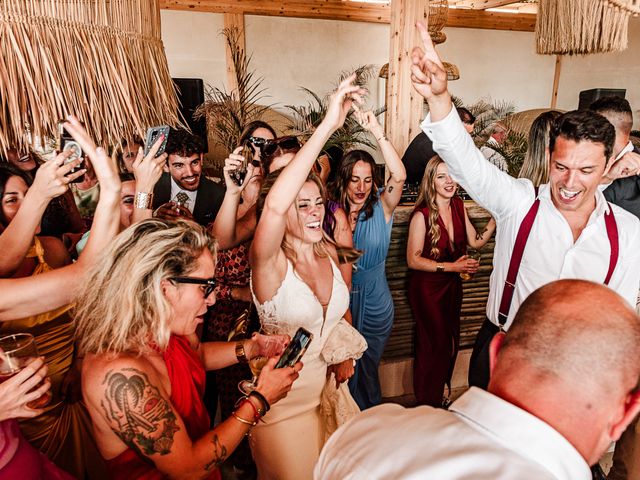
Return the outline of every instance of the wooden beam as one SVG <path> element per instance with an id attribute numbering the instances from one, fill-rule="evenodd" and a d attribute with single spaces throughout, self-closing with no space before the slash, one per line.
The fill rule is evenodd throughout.
<path id="1" fill-rule="evenodd" d="M 556 55 L 555 68 L 553 86 L 551 101 L 550 106 L 551 109 L 555 109 L 557 104 L 557 100 L 559 84 L 561 71 L 562 57 L 561 55 Z"/>
<path id="2" fill-rule="evenodd" d="M 244 14 L 240 13 L 225 13 L 223 19 L 224 25 L 224 29 L 236 28 L 238 30 L 239 34 L 238 38 L 239 46 L 242 50 L 246 51 L 246 46 L 244 22 Z M 226 63 L 227 86 L 230 92 L 238 89 L 237 80 L 231 54 L 232 53 L 225 41 Z"/>
<path id="3" fill-rule="evenodd" d="M 165 9 L 220 13 L 243 13 L 249 15 L 258 15 L 336 20 L 389 24 L 391 7 L 387 5 L 373 4 L 364 4 L 334 0 L 210 0 L 160 0 L 160 6 Z M 448 13 L 449 18 L 447 26 L 462 28 L 473 28 L 535 32 L 535 24 L 536 14 L 519 14 L 492 12 L 477 10 L 450 9 Z"/>
<path id="4" fill-rule="evenodd" d="M 518 0 L 469 0 L 463 3 L 469 6 L 469 8 L 478 10 L 482 10 L 490 8 L 495 8 L 513 4 L 518 2 Z"/>
<path id="5" fill-rule="evenodd" d="M 411 51 L 413 47 L 420 44 L 420 38 L 415 25 L 418 20 L 427 23 L 428 15 L 428 3 L 411 0 L 393 0 L 392 5 L 390 34 L 389 67 L 385 123 L 386 132 L 389 139 L 399 153 L 404 152 L 412 139 L 419 133 L 419 126 L 424 114 L 424 99 L 413 89 L 410 77 L 411 57 Z"/>

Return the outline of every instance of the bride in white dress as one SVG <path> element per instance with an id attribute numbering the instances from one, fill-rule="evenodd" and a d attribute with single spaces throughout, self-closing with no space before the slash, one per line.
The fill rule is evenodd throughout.
<path id="1" fill-rule="evenodd" d="M 313 333 L 313 339 L 302 360 L 304 366 L 290 393 L 273 407 L 251 433 L 251 445 L 260 479 L 301 480 L 312 478 L 312 473 L 323 443 L 323 427 L 319 410 L 321 392 L 325 384 L 327 364 L 320 354 L 327 337 L 349 308 L 349 293 L 337 265 L 336 245 L 327 237 L 322 228 L 325 202 L 323 185 L 318 177 L 309 173 L 322 148 L 333 132 L 343 124 L 354 98 L 358 100 L 365 91 L 352 83 L 356 76 L 351 76 L 342 82 L 332 97 L 325 117 L 314 133 L 289 164 L 278 175 L 264 202 L 250 252 L 252 271 L 252 292 L 262 323 L 275 320 L 284 332 L 292 336 L 300 326 Z M 265 188 L 270 182 L 271 176 L 265 182 Z"/>

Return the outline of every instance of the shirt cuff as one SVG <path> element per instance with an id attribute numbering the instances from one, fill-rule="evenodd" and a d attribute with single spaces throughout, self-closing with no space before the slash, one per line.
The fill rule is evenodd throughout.
<path id="1" fill-rule="evenodd" d="M 452 103 L 451 106 L 451 110 L 443 119 L 432 123 L 430 114 L 429 112 L 420 125 L 422 131 L 433 141 L 434 132 L 440 134 L 449 130 L 457 123 L 461 124 L 462 123 Z"/>

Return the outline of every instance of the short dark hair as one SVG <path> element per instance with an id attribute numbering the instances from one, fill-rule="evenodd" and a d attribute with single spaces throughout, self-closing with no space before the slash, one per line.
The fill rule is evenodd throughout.
<path id="1" fill-rule="evenodd" d="M 577 142 L 586 141 L 603 144 L 605 152 L 605 159 L 607 163 L 612 155 L 615 139 L 615 129 L 611 123 L 603 116 L 593 111 L 587 110 L 575 110 L 566 113 L 557 118 L 550 129 L 549 148 L 550 154 L 552 154 L 555 148 L 556 138 L 561 137 Z"/>
<path id="2" fill-rule="evenodd" d="M 165 151 L 169 155 L 177 155 L 183 157 L 189 157 L 195 154 L 201 155 L 200 154 L 204 153 L 204 142 L 200 137 L 189 132 L 183 129 L 173 129 L 172 127 L 169 134 Z"/>
<path id="3" fill-rule="evenodd" d="M 632 115 L 632 110 L 628 101 L 624 98 L 616 96 L 607 96 L 599 99 L 590 104 L 589 109 L 598 113 L 609 112 L 624 113 Z"/>
<path id="4" fill-rule="evenodd" d="M 459 116 L 462 122 L 466 124 L 472 124 L 476 121 L 476 117 L 467 109 L 463 107 L 457 107 L 456 109 Z"/>

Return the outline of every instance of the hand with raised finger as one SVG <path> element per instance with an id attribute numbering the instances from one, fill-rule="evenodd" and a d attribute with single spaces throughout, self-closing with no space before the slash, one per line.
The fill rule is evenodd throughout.
<path id="1" fill-rule="evenodd" d="M 298 362 L 292 367 L 274 368 L 279 358 L 280 357 L 271 357 L 262 370 L 258 379 L 256 390 L 264 396 L 271 405 L 284 398 L 291 389 L 293 382 L 299 377 L 299 373 L 303 366 L 302 362 Z"/>
<path id="2" fill-rule="evenodd" d="M 134 176 L 136 180 L 136 190 L 139 192 L 152 193 L 156 184 L 160 178 L 163 172 L 163 168 L 166 163 L 168 155 L 164 153 L 156 157 L 156 153 L 165 137 L 161 136 L 154 144 L 146 156 L 145 156 L 142 148 L 139 148 L 138 154 L 132 165 Z"/>
<path id="3" fill-rule="evenodd" d="M 415 90 L 427 100 L 443 95 L 447 93 L 447 75 L 442 62 L 435 50 L 432 40 L 426 27 L 422 22 L 417 22 L 416 27 L 418 28 L 424 49 L 416 46 L 412 51 L 411 79 Z"/>
<path id="4" fill-rule="evenodd" d="M 0 421 L 13 418 L 29 418 L 34 417 L 42 413 L 43 409 L 33 409 L 27 406 L 28 403 L 38 399 L 50 389 L 51 383 L 46 377 L 47 373 L 47 366 L 44 362 L 43 358 L 37 358 L 31 362 L 19 372 L 12 377 L 0 384 Z"/>
<path id="5" fill-rule="evenodd" d="M 63 194 L 67 191 L 69 183 L 85 173 L 86 169 L 80 169 L 73 173 L 69 173 L 80 165 L 80 161 L 76 160 L 66 163 L 65 162 L 72 152 L 68 151 L 59 154 L 52 160 L 43 164 L 37 171 L 32 185 L 30 189 L 39 195 L 47 202 L 54 198 Z"/>
<path id="6" fill-rule="evenodd" d="M 354 103 L 363 104 L 363 96 L 367 93 L 366 89 L 360 87 L 354 83 L 356 79 L 356 74 L 354 73 L 342 81 L 335 92 L 331 96 L 327 111 L 322 123 L 325 123 L 331 130 L 335 130 L 339 128 L 343 125 L 347 115 Z"/>
<path id="7" fill-rule="evenodd" d="M 84 127 L 75 116 L 69 115 L 63 125 L 69 133 L 78 143 L 91 162 L 100 186 L 101 192 L 110 192 L 119 195 L 121 185 L 116 161 L 101 147 L 96 147 L 95 143 L 91 138 Z"/>

